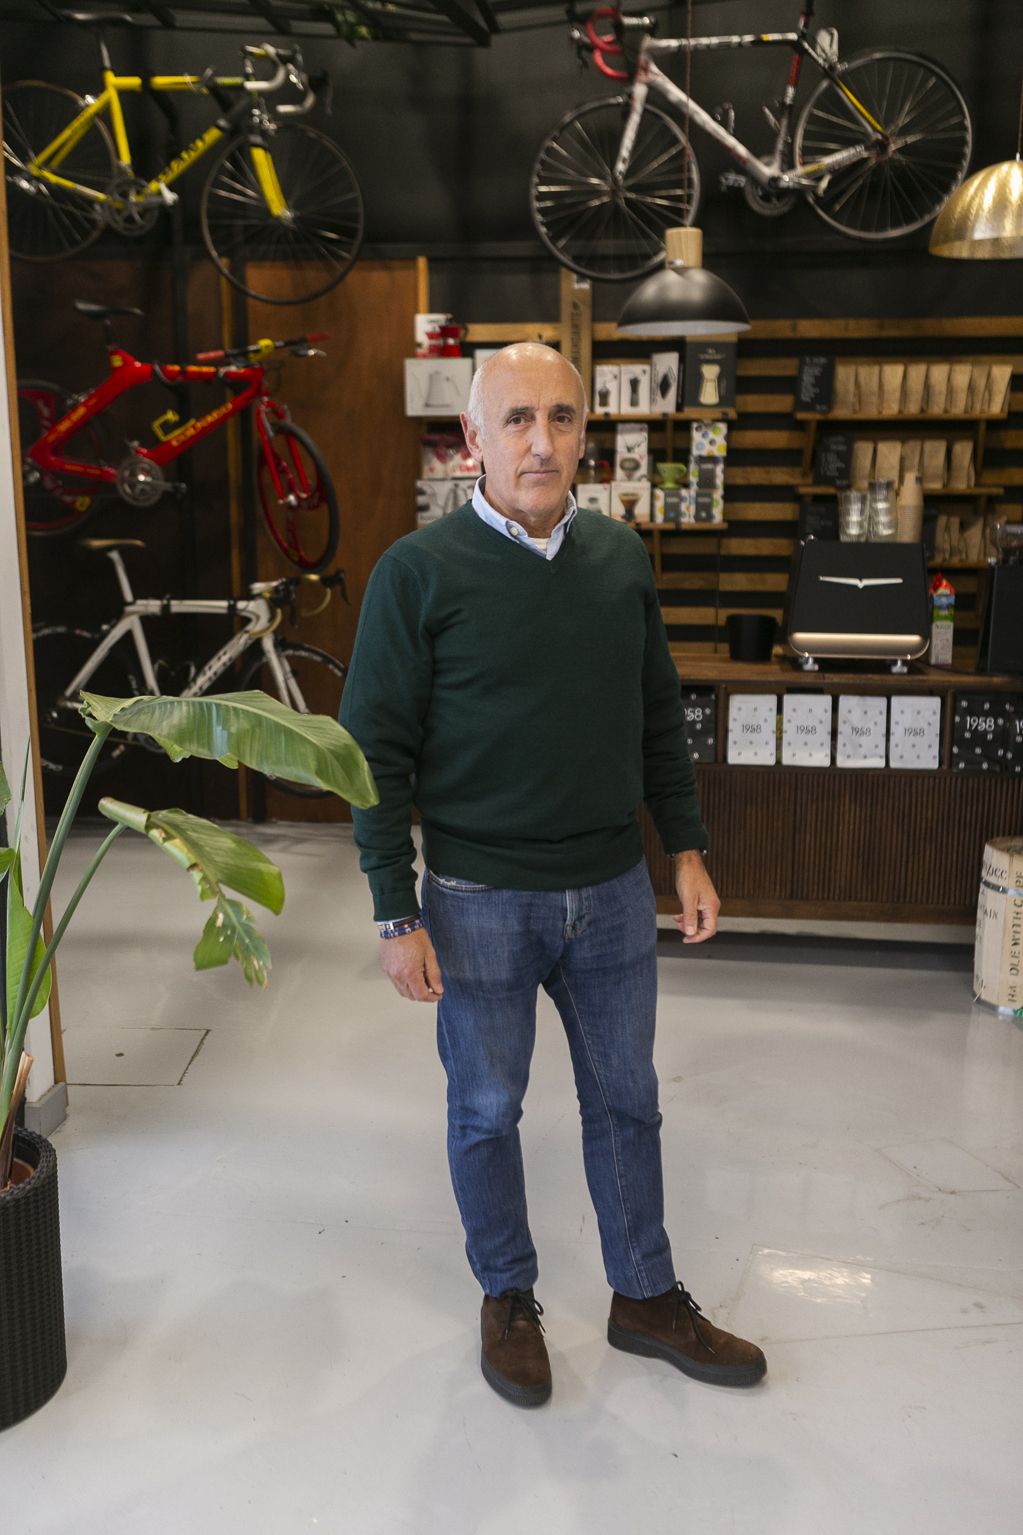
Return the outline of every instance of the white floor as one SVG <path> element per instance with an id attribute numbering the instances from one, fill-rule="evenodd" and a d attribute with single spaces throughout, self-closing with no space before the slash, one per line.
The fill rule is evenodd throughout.
<path id="1" fill-rule="evenodd" d="M 608 1299 L 581 1164 L 573 1088 L 557 1015 L 545 1004 L 523 1131 L 555 1391 L 547 1408 L 524 1413 L 494 1396 L 478 1373 L 478 1296 L 465 1262 L 444 1156 L 442 1073 L 434 1055 L 432 1010 L 399 1001 L 377 972 L 367 896 L 346 833 L 328 829 L 260 837 L 286 873 L 285 914 L 264 924 L 275 961 L 269 992 L 250 994 L 237 970 L 194 975 L 189 954 L 206 914 L 183 873 L 143 841 L 123 839 L 75 919 L 59 967 L 73 1109 L 54 1139 L 59 1153 L 70 1369 L 65 1386 L 44 1410 L 0 1439 L 3 1503 L 24 1535 L 284 1535 L 314 1529 L 351 1535 L 664 1535 L 698 1531 L 716 1535 L 1019 1535 L 1023 1426 L 1023 1031 L 971 1001 L 968 951 L 727 935 L 701 952 L 663 944 L 659 1046 L 669 1224 L 680 1274 L 709 1314 L 765 1346 L 769 1380 L 751 1392 L 726 1392 L 689 1381 L 666 1365 L 612 1352 L 603 1337 Z M 64 889 L 94 843 L 85 835 L 73 844 Z"/>

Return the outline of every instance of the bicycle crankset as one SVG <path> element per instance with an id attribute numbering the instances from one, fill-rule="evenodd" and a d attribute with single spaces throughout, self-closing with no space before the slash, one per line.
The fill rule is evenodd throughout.
<path id="1" fill-rule="evenodd" d="M 778 189 L 763 185 L 750 175 L 745 180 L 742 191 L 746 202 L 753 211 L 762 217 L 778 217 L 790 211 L 798 199 L 798 193 L 785 189 Z"/>
<path id="2" fill-rule="evenodd" d="M 162 469 L 158 464 L 139 455 L 132 455 L 122 460 L 117 469 L 115 482 L 118 493 L 131 505 L 144 508 L 154 505 L 165 492 L 173 488 L 166 480 Z"/>
<path id="3" fill-rule="evenodd" d="M 106 199 L 101 206 L 106 221 L 113 230 L 122 236 L 135 237 L 143 235 L 153 228 L 164 203 L 161 197 L 146 193 L 147 182 L 128 173 L 112 178 L 106 189 Z"/>

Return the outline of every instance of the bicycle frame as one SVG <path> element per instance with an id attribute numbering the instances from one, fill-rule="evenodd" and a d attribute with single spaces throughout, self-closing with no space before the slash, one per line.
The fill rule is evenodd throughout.
<path id="1" fill-rule="evenodd" d="M 621 179 L 627 171 L 649 89 L 654 88 L 716 141 L 761 185 L 776 190 L 808 190 L 822 185 L 835 172 L 870 155 L 870 144 L 850 146 L 797 171 L 783 169 L 783 153 L 789 130 L 792 109 L 804 57 L 809 57 L 843 94 L 851 112 L 858 116 L 876 135 L 885 132 L 844 83 L 835 64 L 807 30 L 811 12 L 803 12 L 798 31 L 660 40 L 644 35 L 632 90 L 632 102 L 614 172 Z M 663 73 L 654 60 L 655 55 L 666 56 L 682 52 L 721 51 L 762 47 L 787 47 L 794 52 L 771 157 L 763 160 Z"/>
<path id="2" fill-rule="evenodd" d="M 309 712 L 286 658 L 279 653 L 270 636 L 277 623 L 268 600 L 257 594 L 244 600 L 208 599 L 135 599 L 119 551 L 106 551 L 113 565 L 125 604 L 121 617 L 111 625 L 83 667 L 68 683 L 57 701 L 59 707 L 78 710 L 78 695 L 117 643 L 127 634 L 132 638 L 147 693 L 154 695 L 161 693 L 142 620 L 169 615 L 236 615 L 244 619 L 244 627 L 215 652 L 179 696 L 189 698 L 201 696 L 251 645 L 259 643 L 280 693 L 298 712 Z"/>
<path id="3" fill-rule="evenodd" d="M 146 77 L 118 75 L 107 65 L 102 72 L 104 89 L 25 167 L 30 175 L 101 205 L 111 201 L 109 192 L 78 183 L 60 175 L 58 168 L 81 140 L 94 120 L 108 112 L 118 159 L 125 174 L 133 174 L 133 160 L 121 103 L 121 94 L 137 94 L 145 91 L 210 93 L 210 89 L 233 89 L 249 93 L 274 90 L 286 74 L 279 69 L 280 79 L 253 81 L 240 76 L 207 78 L 191 75 Z M 177 196 L 169 190 L 172 183 L 208 152 L 252 110 L 252 99 L 243 94 L 238 102 L 159 171 L 132 200 L 158 199 L 171 204 Z M 250 146 L 253 167 L 270 213 L 278 217 L 288 210 L 267 146 L 255 141 Z"/>
<path id="4" fill-rule="evenodd" d="M 110 374 L 43 434 L 35 443 L 25 449 L 25 456 L 44 473 L 81 479 L 112 486 L 118 481 L 116 465 L 92 464 L 62 457 L 62 444 L 126 393 L 155 380 L 167 384 L 220 381 L 244 385 L 236 394 L 204 416 L 181 425 L 152 447 L 134 446 L 132 453 L 162 468 L 248 406 L 258 395 L 257 430 L 279 494 L 281 488 L 269 447 L 269 436 L 265 419 L 268 414 L 285 420 L 287 412 L 264 389 L 265 370 L 260 366 L 218 368 L 214 366 L 142 363 L 122 348 L 114 346 L 108 349 Z"/>

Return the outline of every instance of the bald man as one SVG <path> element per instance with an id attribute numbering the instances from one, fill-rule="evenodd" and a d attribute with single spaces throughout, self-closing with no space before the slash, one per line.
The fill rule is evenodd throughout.
<path id="1" fill-rule="evenodd" d="M 355 834 L 373 895 L 382 967 L 402 998 L 437 1006 L 438 1044 L 448 1081 L 448 1156 L 470 1266 L 483 1291 L 481 1367 L 488 1384 L 515 1405 L 538 1406 L 552 1393 L 518 1129 L 534 1043 L 537 990 L 551 996 L 566 1030 L 579 1099 L 585 1167 L 611 1290 L 608 1340 L 618 1349 L 665 1360 L 700 1381 L 745 1387 L 761 1380 L 767 1367 L 760 1349 L 713 1326 L 676 1276 L 664 1227 L 658 1087 L 652 1059 L 656 1001 L 655 902 L 642 851 L 636 810 L 645 801 L 675 867 L 683 942 L 700 943 L 714 935 L 719 903 L 701 856 L 706 843 L 685 736 L 678 675 L 670 654 L 647 553 L 633 529 L 576 506 L 570 489 L 583 448 L 587 409 L 582 378 L 554 349 L 531 343 L 504 348 L 477 370 L 462 424 L 468 447 L 485 468 L 470 503 L 395 543 L 378 562 L 367 589 L 340 716 L 369 759 L 381 796 L 377 808 L 354 812 Z M 425 875 L 418 901 L 410 825 L 413 804 L 421 812 Z"/>

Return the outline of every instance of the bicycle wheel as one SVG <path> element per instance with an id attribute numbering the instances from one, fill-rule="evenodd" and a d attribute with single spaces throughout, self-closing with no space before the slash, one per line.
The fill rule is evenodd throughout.
<path id="1" fill-rule="evenodd" d="M 306 125 L 290 124 L 276 129 L 267 144 L 286 205 L 285 215 L 275 215 L 269 209 L 252 162 L 250 136 L 233 139 L 216 159 L 201 194 L 201 223 L 204 242 L 217 268 L 245 295 L 272 304 L 304 303 L 331 290 L 348 273 L 361 245 L 364 222 L 362 195 L 354 172 L 342 150 L 322 132 Z M 252 265 L 271 264 L 273 272 L 254 277 Z"/>
<path id="2" fill-rule="evenodd" d="M 297 641 L 275 641 L 275 651 L 287 664 L 294 681 L 283 697 L 267 659 L 261 651 L 243 676 L 242 689 L 258 688 L 301 712 L 322 714 L 337 720 L 344 679 L 348 668 L 340 660 L 317 648 Z M 275 788 L 301 798 L 326 798 L 330 792 L 275 777 L 271 782 Z"/>
<path id="3" fill-rule="evenodd" d="M 588 103 L 566 115 L 541 146 L 533 168 L 530 189 L 531 215 L 542 242 L 560 264 L 586 277 L 613 280 L 637 278 L 664 263 L 664 230 L 693 222 L 701 184 L 696 160 L 680 127 L 659 108 L 647 105 L 641 117 L 628 169 L 620 181 L 613 171 L 630 107 L 628 93 Z"/>
<path id="4" fill-rule="evenodd" d="M 38 468 L 28 457 L 28 448 L 71 408 L 71 397 L 61 386 L 44 380 L 19 380 L 17 387 L 18 409 L 26 529 L 32 536 L 61 535 L 80 529 L 97 508 L 103 494 L 81 486 L 77 488 Z M 79 434 L 74 456 L 95 463 L 103 462 L 102 445 L 98 431 L 90 422 Z"/>
<path id="5" fill-rule="evenodd" d="M 291 562 L 306 571 L 319 572 L 327 567 L 337 551 L 339 536 L 339 510 L 334 486 L 320 451 L 308 435 L 289 421 L 267 424 L 271 434 L 269 450 L 260 452 L 258 475 L 259 496 L 267 526 L 277 545 Z M 270 455 L 281 489 L 280 495 L 274 483 Z"/>
<path id="6" fill-rule="evenodd" d="M 811 205 L 822 219 L 849 236 L 867 240 L 888 239 L 914 232 L 932 221 L 966 174 L 972 147 L 972 128 L 968 108 L 956 84 L 939 65 L 913 52 L 880 49 L 857 55 L 839 67 L 839 83 L 826 78 L 818 85 L 803 110 L 796 127 L 793 147 L 796 167 L 805 169 L 826 156 L 862 145 L 869 150 L 865 157 L 834 173 L 822 190 L 811 198 Z M 870 114 L 883 132 L 873 130 L 845 95 L 844 86 Z"/>
<path id="7" fill-rule="evenodd" d="M 65 700 L 64 691 L 92 654 L 103 637 L 100 633 L 63 625 L 40 625 L 32 629 L 41 768 L 45 778 L 69 787 L 94 737 L 73 702 Z M 107 656 L 85 684 L 88 691 L 110 697 L 134 697 L 142 691 L 128 655 L 116 649 Z M 95 772 L 107 772 L 124 754 L 131 741 L 113 732 L 96 764 Z"/>
<path id="8" fill-rule="evenodd" d="M 37 81 L 16 82 L 3 91 L 4 166 L 7 191 L 9 242 L 12 255 L 33 261 L 59 260 L 77 254 L 99 237 L 104 227 L 99 204 L 72 189 L 55 186 L 29 172 L 26 166 L 58 136 L 87 105 L 83 99 L 68 89 Z M 118 170 L 114 146 L 105 124 L 95 117 L 71 150 L 52 168 L 57 175 L 95 190 L 104 191 Z"/>

